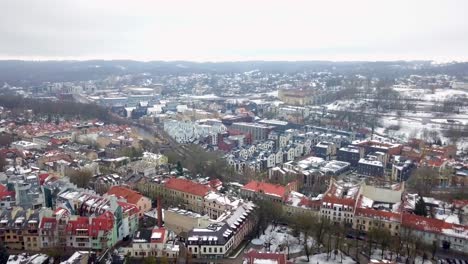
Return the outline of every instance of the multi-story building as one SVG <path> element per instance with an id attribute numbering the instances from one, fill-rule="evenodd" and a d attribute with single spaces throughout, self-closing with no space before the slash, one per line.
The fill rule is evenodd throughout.
<path id="1" fill-rule="evenodd" d="M 250 202 L 245 202 L 239 201 L 238 206 L 227 212 L 222 216 L 219 217 L 216 222 L 204 228 L 195 228 L 189 231 L 186 245 L 189 253 L 195 258 L 222 258 L 237 248 L 245 238 L 253 229 L 256 223 L 256 219 L 253 215 L 254 204 Z"/>
<path id="2" fill-rule="evenodd" d="M 410 176 L 413 168 L 415 167 L 411 160 L 405 160 L 405 161 L 398 159 L 392 164 L 392 172 L 391 177 L 392 181 L 402 182 L 403 181 L 407 181 Z"/>
<path id="3" fill-rule="evenodd" d="M 150 199 L 135 191 L 124 187 L 118 186 L 112 186 L 106 194 L 109 195 L 114 195 L 118 198 L 120 199 L 124 199 L 127 203 L 134 205 L 138 208 L 139 212 L 139 218 L 143 217 L 144 213 L 150 211 L 152 207 Z"/>
<path id="4" fill-rule="evenodd" d="M 179 246 L 177 245 L 175 240 L 169 240 L 169 233 L 170 231 L 164 228 L 154 228 L 152 229 L 139 229 L 135 234 L 132 241 L 131 245 L 122 248 L 122 251 L 132 257 L 137 258 L 143 258 L 151 256 L 162 258 L 166 258 L 171 259 L 177 258 L 179 251 Z"/>
<path id="5" fill-rule="evenodd" d="M 169 208 L 164 212 L 165 227 L 174 232 L 178 235 L 182 236 L 187 233 L 191 230 L 195 228 L 204 228 L 208 226 L 213 222 L 208 215 L 203 215 L 190 211 L 178 208 Z"/>
<path id="6" fill-rule="evenodd" d="M 321 141 L 314 146 L 314 152 L 316 156 L 321 157 L 327 160 L 328 160 L 332 159 L 330 158 L 336 155 L 336 150 L 337 148 L 335 144 L 331 142 Z"/>
<path id="7" fill-rule="evenodd" d="M 164 195 L 166 199 L 170 199 L 173 201 L 178 201 L 188 210 L 193 211 L 199 213 L 203 213 L 204 207 L 204 200 L 206 195 L 211 191 L 210 187 L 202 184 L 196 183 L 192 181 L 185 179 L 171 178 L 164 182 Z"/>
<path id="8" fill-rule="evenodd" d="M 338 183 L 335 179 L 331 178 L 329 187 L 322 198 L 321 202 L 320 215 L 334 223 L 342 223 L 349 226 L 353 226 L 354 212 L 357 198 L 358 198 L 360 188 L 359 184 Z"/>
<path id="9" fill-rule="evenodd" d="M 263 182 L 254 181 L 250 181 L 250 182 L 242 187 L 240 191 L 241 196 L 251 200 L 262 199 L 266 199 L 277 203 L 281 203 L 285 201 L 291 191 L 297 191 L 297 182 L 295 181 L 289 183 L 285 186 Z"/>
<path id="10" fill-rule="evenodd" d="M 280 100 L 287 104 L 292 105 L 296 105 L 303 106 L 313 104 L 320 101 L 320 98 L 316 90 L 312 88 L 307 89 L 305 88 L 292 88 L 288 87 L 290 88 L 281 88 L 278 93 L 278 96 Z"/>
<path id="11" fill-rule="evenodd" d="M 343 147 L 337 150 L 337 160 L 342 161 L 349 162 L 353 167 L 357 166 L 360 159 L 364 157 L 364 149 L 362 148 L 355 147 L 349 146 L 351 147 Z"/>
<path id="12" fill-rule="evenodd" d="M 353 147 L 354 146 L 359 147 L 364 149 L 364 154 L 366 155 L 373 152 L 382 152 L 388 155 L 388 157 L 400 154 L 403 146 L 400 144 L 391 143 L 387 142 L 382 142 L 374 140 L 357 140 L 352 142 Z"/>
<path id="13" fill-rule="evenodd" d="M 404 189 L 404 184 L 395 185 L 390 188 L 378 188 L 364 184 L 361 187 L 360 193 L 356 205 L 353 228 L 357 230 L 366 232 L 373 228 L 383 228 L 388 230 L 393 235 L 400 235 L 400 230 L 402 207 L 402 197 Z"/>
<path id="14" fill-rule="evenodd" d="M 373 156 L 366 156 L 366 157 L 359 160 L 357 168 L 357 173 L 363 175 L 371 176 L 376 177 L 383 177 L 385 174 L 385 165 L 383 161 L 379 159 L 372 155 Z"/>
<path id="15" fill-rule="evenodd" d="M 413 214 L 403 213 L 401 224 L 403 233 L 420 241 L 429 246 L 434 244 L 446 250 L 452 250 L 460 252 L 468 252 L 468 226 L 451 223 L 442 220 L 420 216 Z"/>
<path id="16" fill-rule="evenodd" d="M 0 212 L 0 239 L 7 249 L 22 250 L 37 250 L 40 248 L 38 235 L 39 219 L 39 210 L 25 209 L 18 207 L 16 207 L 10 210 L 5 210 Z"/>
<path id="17" fill-rule="evenodd" d="M 240 131 L 246 133 L 250 133 L 252 136 L 253 141 L 262 141 L 267 139 L 269 132 L 275 127 L 271 126 L 257 123 L 255 123 L 237 122 L 239 123 L 233 123 L 230 128 L 231 129 Z"/>
<path id="18" fill-rule="evenodd" d="M 69 211 L 71 216 L 77 215 L 81 216 L 94 217 L 100 216 L 104 214 L 108 215 L 109 214 L 113 215 L 114 223 L 113 227 L 116 235 L 115 241 L 119 241 L 132 235 L 138 227 L 138 218 L 139 209 L 135 205 L 122 201 L 118 201 L 118 197 L 111 195 L 104 197 L 80 191 L 68 190 L 59 194 L 57 201 L 57 207 L 64 208 Z"/>

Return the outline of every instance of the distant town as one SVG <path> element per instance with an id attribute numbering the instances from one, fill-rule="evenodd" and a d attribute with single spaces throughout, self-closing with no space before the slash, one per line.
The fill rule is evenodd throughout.
<path id="1" fill-rule="evenodd" d="M 468 63 L 437 63 L 429 61 L 387 62 L 251 62 L 213 63 L 104 61 L 48 62 L 0 61 L 0 69 L 12 68 L 16 74 L 0 73 L 0 263 L 232 263 L 255 264 L 317 263 L 374 264 L 408 263 L 462 264 L 468 262 Z"/>

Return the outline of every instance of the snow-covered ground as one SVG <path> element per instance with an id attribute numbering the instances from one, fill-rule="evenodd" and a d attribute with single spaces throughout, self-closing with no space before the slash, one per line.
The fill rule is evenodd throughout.
<path id="1" fill-rule="evenodd" d="M 437 135 L 441 140 L 443 144 L 450 144 L 450 139 L 445 136 L 443 132 L 444 129 L 447 129 L 448 125 L 441 123 L 429 123 L 424 121 L 424 119 L 401 117 L 402 118 L 385 116 L 380 119 L 382 127 L 377 128 L 376 132 L 381 134 L 385 134 L 392 138 L 396 138 L 406 142 L 410 138 L 421 138 L 424 132 L 424 130 L 429 131 L 435 131 Z M 468 150 L 468 138 L 461 138 L 457 144 L 459 150 Z M 464 119 L 462 123 L 468 124 L 468 119 Z M 400 129 L 396 130 L 388 129 L 393 127 L 397 127 Z"/>
<path id="2" fill-rule="evenodd" d="M 433 94 L 430 89 L 423 89 L 413 88 L 415 89 L 407 88 L 394 88 L 395 91 L 399 92 L 400 95 L 404 97 L 423 100 L 426 101 L 442 101 L 456 97 L 464 97 L 468 98 L 468 91 L 457 90 L 451 89 L 445 88 L 447 89 L 435 89 Z"/>
<path id="3" fill-rule="evenodd" d="M 383 260 L 390 260 L 395 261 L 395 259 L 397 256 L 397 254 L 392 252 L 388 250 L 385 250 Z M 372 250 L 371 259 L 378 260 L 382 260 L 382 251 L 379 249 L 374 249 Z"/>
<path id="4" fill-rule="evenodd" d="M 263 246 L 262 252 L 263 251 L 288 253 L 288 244 L 289 246 L 289 253 L 297 253 L 303 251 L 303 236 L 301 233 L 301 238 L 295 237 L 292 234 L 292 230 L 289 228 L 281 225 L 275 226 L 270 224 L 266 230 L 265 229 L 265 234 L 256 239 L 254 244 L 262 244 Z M 309 246 L 313 246 L 314 242 L 313 238 L 309 237 L 308 244 Z M 267 244 L 269 243 L 271 244 L 269 250 Z"/>
<path id="5" fill-rule="evenodd" d="M 310 255 L 310 260 L 307 262 L 307 258 L 304 256 L 294 259 L 294 263 L 306 263 L 314 264 L 318 263 L 323 264 L 352 264 L 356 263 L 354 260 L 347 256 L 343 253 L 342 255 L 340 251 L 336 256 L 332 251 L 330 258 L 327 261 L 327 253 L 318 254 L 311 256 Z"/>

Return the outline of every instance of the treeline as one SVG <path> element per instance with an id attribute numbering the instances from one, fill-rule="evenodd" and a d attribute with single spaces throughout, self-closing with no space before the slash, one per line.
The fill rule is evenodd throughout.
<path id="1" fill-rule="evenodd" d="M 0 105 L 11 110 L 25 110 L 30 109 L 37 115 L 49 115 L 68 116 L 84 118 L 95 118 L 105 122 L 109 122 L 121 124 L 128 122 L 125 120 L 110 114 L 107 109 L 95 104 L 88 104 L 66 101 L 54 101 L 46 99 L 25 98 L 21 96 L 9 94 L 0 94 Z"/>

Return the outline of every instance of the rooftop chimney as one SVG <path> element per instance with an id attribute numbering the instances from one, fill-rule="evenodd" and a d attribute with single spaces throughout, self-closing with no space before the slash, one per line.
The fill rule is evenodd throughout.
<path id="1" fill-rule="evenodd" d="M 158 227 L 161 228 L 162 228 L 162 223 L 163 219 L 161 218 L 163 218 L 162 213 L 162 201 L 161 196 L 158 196 L 157 199 L 157 215 Z"/>

